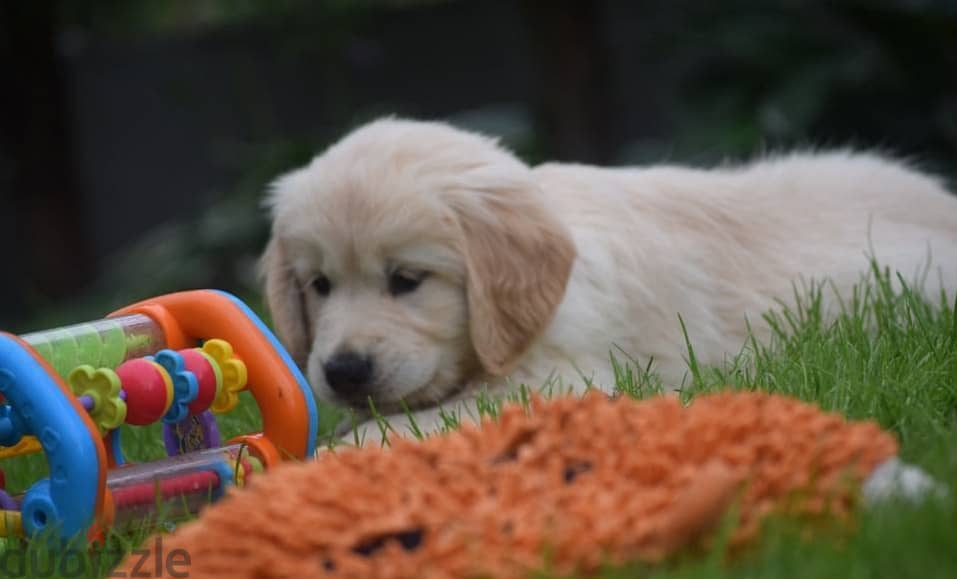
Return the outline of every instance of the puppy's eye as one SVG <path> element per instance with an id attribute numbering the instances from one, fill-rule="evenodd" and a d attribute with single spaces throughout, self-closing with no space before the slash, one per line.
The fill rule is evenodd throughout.
<path id="1" fill-rule="evenodd" d="M 320 274 L 311 280 L 311 285 L 315 292 L 323 297 L 328 296 L 332 289 L 332 285 L 329 279 L 324 275 Z"/>
<path id="2" fill-rule="evenodd" d="M 389 281 L 389 293 L 394 296 L 410 293 L 416 290 L 428 274 L 425 272 L 417 272 L 417 273 L 401 271 L 390 274 Z"/>

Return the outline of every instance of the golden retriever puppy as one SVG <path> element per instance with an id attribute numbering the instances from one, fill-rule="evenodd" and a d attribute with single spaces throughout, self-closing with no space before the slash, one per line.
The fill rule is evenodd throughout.
<path id="1" fill-rule="evenodd" d="M 439 406 L 474 397 L 481 387 L 494 393 L 521 383 L 535 388 L 554 380 L 574 389 L 615 387 L 610 355 L 652 363 L 667 386 L 678 386 L 687 378 L 686 344 L 679 320 L 680 314 L 700 364 L 718 364 L 745 345 L 748 321 L 759 339 L 769 336 L 762 314 L 782 303 L 793 303 L 796 282 L 827 279 L 836 294 L 848 294 L 869 266 L 870 257 L 910 278 L 932 271 L 927 295 L 957 291 L 957 201 L 937 180 L 882 157 L 846 152 L 783 155 L 745 165 L 705 170 L 673 166 L 606 168 L 569 164 L 528 166 L 492 139 L 440 123 L 382 119 L 355 130 L 304 167 L 276 179 L 268 200 L 273 215 L 272 236 L 263 259 L 268 302 L 279 337 L 305 371 L 319 400 L 367 410 L 370 400 L 402 432 L 406 403 L 423 432 L 439 425 Z"/>

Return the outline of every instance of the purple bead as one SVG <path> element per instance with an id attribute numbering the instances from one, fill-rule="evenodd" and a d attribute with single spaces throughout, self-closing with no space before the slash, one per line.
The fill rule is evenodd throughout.
<path id="1" fill-rule="evenodd" d="M 6 492 L 0 489 L 0 510 L 15 511 L 19 511 L 20 507 L 14 498 Z"/>
<path id="2" fill-rule="evenodd" d="M 92 410 L 94 406 L 94 402 L 91 396 L 84 395 L 77 398 L 81 404 L 88 412 Z"/>

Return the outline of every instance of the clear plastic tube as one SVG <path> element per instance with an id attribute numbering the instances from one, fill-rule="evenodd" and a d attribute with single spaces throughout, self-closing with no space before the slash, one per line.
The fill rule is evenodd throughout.
<path id="1" fill-rule="evenodd" d="M 150 317 L 140 314 L 115 317 L 22 335 L 22 339 L 29 344 L 64 377 L 79 365 L 88 364 L 92 366 L 114 368 L 126 360 L 153 354 L 166 347 L 166 340 L 161 328 Z"/>
<path id="2" fill-rule="evenodd" d="M 228 485 L 233 483 L 237 476 L 241 479 L 235 482 L 241 485 L 253 469 L 244 445 L 236 444 L 223 447 L 193 452 L 153 462 L 120 467 L 109 472 L 107 478 L 107 486 L 112 494 L 115 508 L 115 523 L 119 525 L 152 518 L 175 519 L 196 513 L 205 505 L 219 497 Z"/>

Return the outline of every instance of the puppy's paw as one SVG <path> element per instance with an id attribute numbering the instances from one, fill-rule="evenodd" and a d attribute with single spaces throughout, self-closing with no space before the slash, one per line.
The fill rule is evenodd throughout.
<path id="1" fill-rule="evenodd" d="M 918 502 L 931 496 L 945 497 L 948 493 L 942 485 L 922 469 L 905 463 L 896 457 L 887 460 L 877 467 L 866 480 L 862 489 L 865 504 L 870 505 L 876 504 L 889 499 L 898 498 L 913 502 Z"/>

